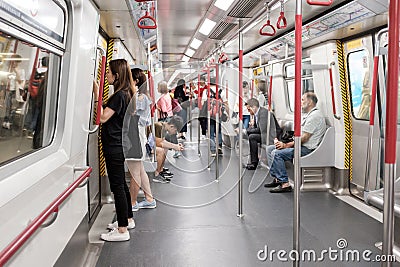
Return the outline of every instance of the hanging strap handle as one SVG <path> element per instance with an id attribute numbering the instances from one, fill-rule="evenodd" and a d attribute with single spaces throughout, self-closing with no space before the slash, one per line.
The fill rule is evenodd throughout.
<path id="1" fill-rule="evenodd" d="M 157 24 L 155 18 L 151 17 L 148 11 L 146 11 L 145 15 L 138 20 L 137 24 L 140 29 L 155 29 L 157 28 Z M 147 19 L 150 20 L 155 24 L 151 25 L 141 25 L 141 22 Z"/>
<path id="2" fill-rule="evenodd" d="M 334 0 L 323 1 L 319 1 L 307 0 L 307 3 L 310 5 L 324 6 L 328 6 L 332 5 L 333 1 Z"/>
<path id="3" fill-rule="evenodd" d="M 267 20 L 266 24 L 265 24 L 260 28 L 259 33 L 260 35 L 267 36 L 274 36 L 276 33 L 276 31 L 272 24 L 271 26 L 270 19 L 270 11 L 268 5 L 267 7 Z M 269 31 L 264 31 L 266 29 L 271 31 L 267 32 Z"/>
<path id="4" fill-rule="evenodd" d="M 277 25 L 276 25 L 278 29 L 285 29 L 287 26 L 287 21 L 285 17 L 284 10 L 284 0 L 281 0 L 281 8 L 280 15 L 277 22 Z"/>
<path id="5" fill-rule="evenodd" d="M 228 56 L 224 53 L 222 53 L 219 58 L 218 62 L 222 64 L 224 62 L 229 60 Z"/>

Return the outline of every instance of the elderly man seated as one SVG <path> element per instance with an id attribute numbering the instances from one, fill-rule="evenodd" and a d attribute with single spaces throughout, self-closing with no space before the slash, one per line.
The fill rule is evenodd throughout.
<path id="1" fill-rule="evenodd" d="M 301 149 L 301 156 L 307 155 L 317 148 L 323 137 L 326 130 L 326 125 L 324 117 L 320 111 L 316 107 L 317 102 L 318 100 L 316 95 L 312 92 L 308 92 L 303 95 L 301 101 L 303 116 L 302 120 Z M 267 147 L 268 163 L 270 167 L 270 173 L 273 178 L 273 181 L 264 185 L 266 187 L 274 187 L 269 191 L 273 193 L 291 192 L 292 188 L 289 183 L 287 173 L 284 162 L 294 159 L 294 142 L 284 143 L 275 139 L 275 144 Z"/>

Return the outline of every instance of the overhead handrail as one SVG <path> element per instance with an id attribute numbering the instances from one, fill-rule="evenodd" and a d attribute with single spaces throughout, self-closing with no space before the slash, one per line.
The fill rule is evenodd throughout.
<path id="1" fill-rule="evenodd" d="M 280 15 L 277 21 L 277 25 L 276 25 L 278 29 L 285 29 L 287 26 L 287 21 L 285 17 L 284 10 L 284 0 L 281 0 L 281 8 Z"/>
<path id="2" fill-rule="evenodd" d="M 76 180 L 64 191 L 38 216 L 10 243 L 7 247 L 0 252 L 0 266 L 5 265 L 8 261 L 25 243 L 46 220 L 50 215 L 57 211 L 59 207 L 71 194 L 79 185 L 83 181 L 91 174 L 93 168 L 88 167 L 82 175 Z"/>
<path id="3" fill-rule="evenodd" d="M 105 77 L 106 61 L 106 52 L 104 48 L 100 46 L 97 46 L 97 49 L 102 53 L 101 66 L 100 82 L 99 87 L 99 93 L 97 101 L 97 108 L 96 125 L 100 125 L 101 110 L 103 98 L 104 81 Z"/>
<path id="4" fill-rule="evenodd" d="M 333 77 L 332 71 L 333 72 L 332 68 L 334 68 L 331 66 L 335 65 L 335 62 L 331 62 L 329 66 L 329 72 L 330 82 L 330 86 L 332 102 L 332 106 L 333 114 L 335 119 L 340 120 L 340 116 L 336 113 L 336 104 L 334 92 Z"/>
<path id="5" fill-rule="evenodd" d="M 377 95 L 378 73 L 379 62 L 380 50 L 380 41 L 383 34 L 387 32 L 387 29 L 380 30 L 377 35 L 377 38 L 375 46 L 374 57 L 374 62 L 372 78 L 372 85 L 370 112 L 369 130 L 368 137 L 368 141 L 366 159 L 366 166 L 364 188 L 364 201 L 368 204 L 368 198 L 370 178 L 370 170 L 372 162 L 371 163 L 372 145 L 373 134 L 374 130 L 375 118 L 376 101 Z M 379 140 L 379 147 L 380 145 L 380 138 Z"/>
<path id="6" fill-rule="evenodd" d="M 272 24 L 271 26 L 270 19 L 270 10 L 268 4 L 266 8 L 267 10 L 267 19 L 266 24 L 265 24 L 260 28 L 259 33 L 260 35 L 267 36 L 274 36 L 276 33 L 276 31 Z M 267 31 L 269 28 L 270 32 L 264 32 L 265 28 Z"/>
<path id="7" fill-rule="evenodd" d="M 146 11 L 145 15 L 138 20 L 137 24 L 140 29 L 155 29 L 157 28 L 157 24 L 155 18 L 150 15 L 148 11 Z M 143 25 L 140 23 L 147 19 L 153 22 L 155 24 L 151 25 Z"/>
<path id="8" fill-rule="evenodd" d="M 319 1 L 307 0 L 307 3 L 310 5 L 324 6 L 328 6 L 332 5 L 333 1 L 334 0 L 323 1 Z"/>

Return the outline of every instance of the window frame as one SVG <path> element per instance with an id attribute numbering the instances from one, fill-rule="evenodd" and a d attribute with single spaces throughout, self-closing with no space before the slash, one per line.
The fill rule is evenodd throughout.
<path id="1" fill-rule="evenodd" d="M 351 112 L 353 119 L 360 121 L 369 121 L 371 114 L 369 114 L 368 119 L 360 118 L 356 116 L 355 117 L 354 108 L 351 83 L 350 68 L 349 62 L 349 58 L 351 55 L 352 54 L 357 53 L 362 51 L 366 52 L 367 55 L 370 56 L 369 50 L 365 47 L 360 47 L 362 48 L 355 49 L 347 52 L 346 59 L 347 76 L 348 86 L 349 97 L 351 109 Z M 368 68 L 370 72 L 371 67 L 370 63 L 368 67 Z M 370 83 L 370 93 L 371 91 L 371 81 Z M 371 63 L 371 59 L 369 62 Z M 361 108 L 361 103 L 360 106 Z"/>
<path id="2" fill-rule="evenodd" d="M 294 77 L 288 77 L 287 74 L 287 67 L 296 65 L 293 61 L 285 64 L 283 64 L 283 77 L 285 84 L 284 84 L 286 95 L 286 99 L 287 103 L 286 106 L 288 111 L 293 115 L 294 111 L 291 106 L 289 89 L 288 82 L 294 81 L 295 79 L 295 75 L 292 76 Z M 313 71 L 311 69 L 311 73 L 304 73 L 304 69 L 303 68 L 302 79 L 302 83 L 306 80 L 312 80 L 313 88 L 314 89 Z M 302 59 L 302 64 L 310 64 L 311 66 L 311 58 L 306 58 Z M 304 85 L 302 89 L 304 90 Z"/>
<path id="3" fill-rule="evenodd" d="M 72 5 L 68 2 L 62 2 L 62 0 L 52 0 L 64 8 L 65 17 L 64 32 L 64 42 L 62 47 L 55 42 L 51 42 L 25 30 L 21 30 L 20 25 L 11 24 L 0 17 L 0 30 L 4 33 L 11 35 L 14 38 L 31 44 L 47 51 L 59 57 L 59 63 L 57 68 L 52 69 L 53 77 L 57 76 L 57 82 L 50 85 L 57 87 L 54 97 L 55 113 L 50 115 L 55 116 L 53 122 L 52 133 L 52 137 L 47 145 L 27 152 L 0 163 L 0 182 L 14 174 L 19 170 L 35 164 L 39 161 L 47 158 L 51 155 L 61 155 L 67 159 L 65 152 L 61 147 L 63 135 L 61 134 L 65 126 L 65 119 L 67 108 L 66 101 L 60 101 L 67 98 L 67 90 L 62 89 L 68 87 L 68 71 L 70 67 L 70 61 L 69 57 L 65 57 L 65 52 L 72 43 L 72 31 L 70 31 L 73 22 L 69 19 L 72 15 Z M 51 77 L 48 78 L 50 82 Z"/>

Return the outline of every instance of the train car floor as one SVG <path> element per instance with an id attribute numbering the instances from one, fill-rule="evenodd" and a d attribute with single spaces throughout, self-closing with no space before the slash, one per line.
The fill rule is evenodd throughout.
<path id="1" fill-rule="evenodd" d="M 238 156 L 235 150 L 223 149 L 224 155 L 219 158 L 220 174 L 219 181 L 215 180 L 215 158 L 212 158 L 211 169 L 207 169 L 207 150 L 206 141 L 202 141 L 200 148 L 203 156 L 199 157 L 197 153 L 197 144 L 188 142 L 182 157 L 176 159 L 169 155 L 166 166 L 175 174 L 170 184 L 151 183 L 153 193 L 157 200 L 157 208 L 148 210 L 142 209 L 134 213 L 136 228 L 130 231 L 131 241 L 117 243 L 105 242 L 96 266 L 100 267 L 105 266 L 293 266 L 288 254 L 294 255 L 292 251 L 293 193 L 272 194 L 262 185 L 269 180 L 266 169 L 260 168 L 254 171 L 245 171 L 243 178 L 244 185 L 243 196 L 243 218 L 238 218 Z M 364 251 L 371 250 L 370 259 L 381 253 L 374 244 L 382 240 L 382 226 L 379 222 L 327 192 L 303 192 L 301 196 L 300 260 L 304 254 L 305 261 L 301 261 L 299 266 L 381 266 L 378 262 L 367 262 L 362 257 Z M 355 249 L 359 254 L 360 260 L 352 260 L 351 255 Z M 315 251 L 315 260 L 311 251 L 311 261 L 303 250 Z M 287 253 L 278 257 L 278 250 L 283 250 Z M 323 251 L 335 250 L 335 256 Z"/>

